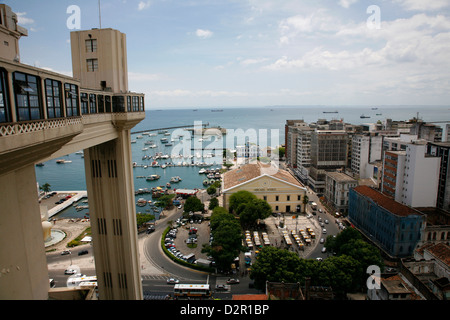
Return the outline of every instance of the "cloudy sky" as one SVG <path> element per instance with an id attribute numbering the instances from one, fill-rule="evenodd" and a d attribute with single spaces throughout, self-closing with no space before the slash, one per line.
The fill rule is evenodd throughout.
<path id="1" fill-rule="evenodd" d="M 185 0 L 101 0 L 101 22 L 103 28 L 115 28 L 127 34 L 129 85 L 131 91 L 146 93 L 146 108 L 209 107 L 288 105 L 450 105 L 450 0 Z M 98 2 L 94 0 L 0 0 L 10 6 L 19 16 L 19 22 L 30 34 L 20 40 L 21 62 L 71 75 L 70 32 L 67 22 L 71 15 L 66 9 L 73 4 L 80 7 L 81 30 L 99 27 Z"/>

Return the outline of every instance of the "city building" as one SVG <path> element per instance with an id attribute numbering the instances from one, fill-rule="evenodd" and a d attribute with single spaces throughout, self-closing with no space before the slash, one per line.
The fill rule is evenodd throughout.
<path id="1" fill-rule="evenodd" d="M 0 217 L 0 260 L 4 266 L 0 280 L 0 299 L 46 300 L 49 296 L 49 280 L 36 182 L 35 164 L 57 158 L 84 149 L 86 181 L 89 200 L 93 244 L 100 299 L 142 299 L 142 291 L 135 211 L 134 186 L 131 157 L 130 129 L 145 118 L 144 105 L 144 95 L 128 91 L 126 57 L 123 34 L 111 29 L 101 29 L 72 32 L 71 39 L 79 39 L 72 44 L 72 53 L 82 52 L 74 63 L 74 78 L 20 63 L 18 39 L 28 33 L 17 24 L 18 18 L 6 4 L 0 4 L 0 36 L 2 49 L 0 55 L 0 186 L 2 213 Z M 109 55 L 120 57 L 120 62 L 108 59 Z M 110 41 L 112 35 L 122 40 L 115 42 Z M 97 64 L 91 63 L 95 55 Z"/>
<path id="2" fill-rule="evenodd" d="M 428 300 L 450 300 L 450 247 L 444 243 L 428 243 L 419 247 L 414 253 L 414 257 L 405 259 L 401 259 L 401 266 L 400 270 L 405 277 L 409 282 L 414 284 L 415 288 Z"/>
<path id="3" fill-rule="evenodd" d="M 426 221 L 425 215 L 415 209 L 400 203 L 388 196 L 378 191 L 367 186 L 358 186 L 350 190 L 348 217 L 349 221 L 372 241 L 382 250 L 391 257 L 405 257 L 412 256 L 414 251 L 422 236 Z"/>
<path id="4" fill-rule="evenodd" d="M 380 289 L 372 289 L 368 290 L 367 296 L 368 300 L 392 300 L 396 301 L 417 300 L 424 300 L 421 296 L 415 293 L 415 289 L 409 285 L 406 279 L 400 274 L 380 278 Z"/>
<path id="5" fill-rule="evenodd" d="M 244 165 L 239 168 L 226 172 L 223 176 L 223 206 L 228 209 L 229 205 L 229 197 L 234 193 L 243 190 L 249 191 L 259 198 L 267 201 L 272 208 L 272 212 L 303 212 L 303 199 L 306 193 L 306 188 L 299 182 L 287 171 L 269 165 L 265 165 L 258 162 L 257 163 Z"/>
<path id="6" fill-rule="evenodd" d="M 291 168 L 297 168 L 297 144 L 298 128 L 308 127 L 308 124 L 303 121 L 305 120 L 286 120 L 285 129 L 285 153 L 286 165 Z"/>
<path id="7" fill-rule="evenodd" d="M 386 194 L 392 197 L 397 201 L 412 207 L 435 207 L 437 197 L 439 178 L 440 158 L 426 153 L 427 144 L 425 140 L 414 140 L 411 142 L 403 142 L 401 148 L 405 147 L 405 151 L 385 151 L 383 162 L 382 187 L 381 191 Z"/>
<path id="8" fill-rule="evenodd" d="M 450 153 L 450 142 L 428 142 L 427 147 L 427 154 L 440 158 L 439 176 L 436 207 L 450 212 L 450 163 L 449 159 Z"/>
<path id="9" fill-rule="evenodd" d="M 308 185 L 318 193 L 323 193 L 325 190 L 325 176 L 326 172 L 332 171 L 345 168 L 347 164 L 348 150 L 348 136 L 346 130 L 319 130 L 317 129 L 311 133 L 311 164 L 308 179 Z"/>
<path id="10" fill-rule="evenodd" d="M 374 176 L 374 171 L 378 169 L 375 164 L 378 160 L 379 162 L 382 158 L 382 146 L 383 136 L 376 134 L 357 134 L 352 136 L 351 153 L 351 170 L 355 176 L 361 179 L 365 179 L 370 178 Z"/>
<path id="11" fill-rule="evenodd" d="M 334 207 L 334 210 L 341 213 L 347 213 L 348 209 L 349 193 L 350 189 L 355 187 L 358 185 L 358 181 L 346 174 L 341 172 L 327 172 L 326 174 L 325 191 L 324 195 L 327 202 Z"/>

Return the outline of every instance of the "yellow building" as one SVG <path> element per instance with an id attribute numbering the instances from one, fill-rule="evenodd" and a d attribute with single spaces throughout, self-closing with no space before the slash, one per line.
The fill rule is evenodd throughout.
<path id="1" fill-rule="evenodd" d="M 303 198 L 306 193 L 306 188 L 287 171 L 268 165 L 264 165 L 259 162 L 255 164 L 247 164 L 225 173 L 223 177 L 223 204 L 227 210 L 229 206 L 229 197 L 234 193 L 242 190 L 249 191 L 259 198 L 267 201 L 272 208 L 272 212 L 303 212 Z"/>

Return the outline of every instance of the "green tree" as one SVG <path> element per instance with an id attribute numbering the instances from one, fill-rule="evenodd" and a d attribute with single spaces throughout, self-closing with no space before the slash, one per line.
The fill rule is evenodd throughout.
<path id="1" fill-rule="evenodd" d="M 242 249 L 242 243 L 243 235 L 239 223 L 232 214 L 228 213 L 223 207 L 216 207 L 213 211 L 211 219 L 211 231 L 214 239 L 211 244 L 204 244 L 203 247 L 202 252 L 207 254 L 213 257 L 218 268 L 224 270 L 229 270 L 232 263 Z"/>
<path id="2" fill-rule="evenodd" d="M 301 262 L 297 254 L 293 252 L 270 246 L 261 249 L 258 258 L 252 266 L 252 270 L 250 276 L 250 278 L 254 280 L 255 287 L 261 290 L 265 288 L 266 281 L 279 282 L 294 283 L 298 281 L 298 268 Z"/>
<path id="3" fill-rule="evenodd" d="M 44 183 L 43 185 L 38 188 L 41 189 L 46 194 L 51 191 L 51 185 L 47 183 Z"/>
<path id="4" fill-rule="evenodd" d="M 232 194 L 229 199 L 229 208 L 230 212 L 234 212 L 234 213 L 239 215 L 239 208 L 241 205 L 257 199 L 255 195 L 248 191 L 243 190 Z"/>
<path id="5" fill-rule="evenodd" d="M 208 207 L 209 210 L 212 210 L 218 206 L 219 206 L 219 202 L 217 198 L 215 197 L 211 199 Z"/>
<path id="6" fill-rule="evenodd" d="M 171 195 L 164 195 L 158 198 L 159 199 L 155 202 L 155 206 L 162 208 L 160 209 L 165 209 L 169 208 L 173 206 L 172 200 L 175 195 L 173 194 Z"/>
<path id="7" fill-rule="evenodd" d="M 204 211 L 204 205 L 201 201 L 201 200 L 194 196 L 188 197 L 184 205 L 184 212 L 186 213 L 191 212 Z"/>
<path id="8" fill-rule="evenodd" d="M 246 203 L 242 203 L 238 208 L 239 216 L 241 223 L 243 227 L 250 227 L 255 226 L 258 220 L 263 220 L 268 217 L 272 213 L 272 209 L 270 205 L 265 200 L 259 199 L 254 199 Z"/>
<path id="9" fill-rule="evenodd" d="M 344 298 L 346 293 L 355 291 L 358 287 L 358 282 L 354 275 L 359 273 L 360 265 L 358 261 L 351 257 L 346 255 L 339 256 L 330 257 L 317 264 L 317 269 L 314 270 L 314 274 L 312 278 L 312 283 L 319 285 L 332 287 L 334 293 L 340 298 Z"/>
<path id="10" fill-rule="evenodd" d="M 303 212 L 306 213 L 306 207 L 309 201 L 309 199 L 307 195 L 305 194 L 303 197 L 302 202 L 304 206 L 303 208 Z"/>
<path id="11" fill-rule="evenodd" d="M 235 221 L 236 219 L 233 214 L 230 214 L 225 208 L 218 206 L 213 209 L 213 212 L 211 216 L 210 225 L 211 231 L 213 231 L 222 224 L 227 222 L 228 221 Z"/>
<path id="12" fill-rule="evenodd" d="M 136 216 L 137 222 L 137 226 L 140 226 L 146 223 L 155 219 L 155 216 L 151 214 L 149 214 L 137 213 Z"/>
<path id="13" fill-rule="evenodd" d="M 206 192 L 207 190 L 208 195 L 212 196 L 212 195 L 216 194 L 217 190 L 215 186 L 214 185 L 210 185 L 207 189 Z"/>
<path id="14" fill-rule="evenodd" d="M 279 159 L 282 159 L 285 155 L 285 149 L 284 147 L 280 147 L 276 150 L 278 151 Z"/>
<path id="15" fill-rule="evenodd" d="M 370 244 L 364 241 L 359 231 L 353 228 L 347 228 L 334 237 L 328 237 L 325 243 L 327 249 L 334 252 L 337 256 L 345 256 L 350 257 L 358 262 L 358 268 L 355 269 L 353 276 L 355 283 L 353 283 L 352 288 L 358 287 L 360 288 L 364 287 L 367 279 L 366 271 L 368 266 L 372 265 L 376 265 L 383 269 L 383 261 L 380 253 L 378 249 Z"/>

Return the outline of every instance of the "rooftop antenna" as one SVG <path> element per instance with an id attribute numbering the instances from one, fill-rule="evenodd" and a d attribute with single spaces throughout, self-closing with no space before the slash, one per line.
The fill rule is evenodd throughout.
<path id="1" fill-rule="evenodd" d="M 101 25 L 101 6 L 100 4 L 101 0 L 98 0 L 99 17 L 99 25 L 100 29 L 102 28 Z"/>

